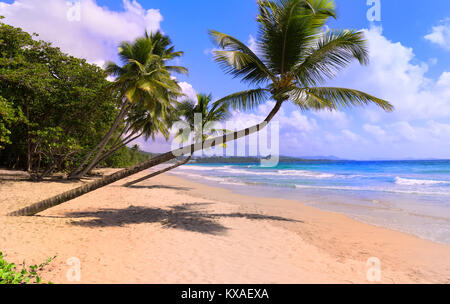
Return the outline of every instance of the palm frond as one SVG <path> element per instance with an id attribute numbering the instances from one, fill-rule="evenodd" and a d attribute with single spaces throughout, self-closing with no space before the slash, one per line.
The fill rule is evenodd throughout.
<path id="1" fill-rule="evenodd" d="M 328 19 L 335 16 L 334 9 L 334 5 L 332 1 L 313 0 L 281 0 L 277 1 L 259 1 L 259 14 L 257 20 L 259 24 L 258 40 L 264 55 L 266 64 L 274 74 L 283 74 L 288 71 L 301 60 L 304 53 L 314 42 L 317 36 L 321 34 L 321 29 Z"/>
<path id="2" fill-rule="evenodd" d="M 260 88 L 259 89 L 255 89 L 238 92 L 227 96 L 222 98 L 215 103 L 218 104 L 227 104 L 235 109 L 244 110 L 249 110 L 253 109 L 257 106 L 266 101 L 269 96 L 269 93 L 266 89 Z"/>
<path id="3" fill-rule="evenodd" d="M 217 45 L 225 51 L 214 51 L 215 59 L 222 67 L 226 73 L 230 73 L 236 77 L 242 77 L 243 81 L 256 84 L 262 83 L 269 80 L 274 80 L 275 76 L 270 71 L 256 54 L 246 45 L 234 37 L 212 30 L 208 32 Z"/>
<path id="4" fill-rule="evenodd" d="M 332 108 L 336 109 L 347 108 L 355 106 L 363 106 L 371 104 L 375 104 L 384 110 L 388 112 L 393 112 L 394 108 L 389 102 L 360 91 L 351 89 L 330 87 L 317 87 L 313 88 L 308 88 L 304 90 L 310 98 L 316 99 L 320 103 L 330 103 Z"/>
<path id="5" fill-rule="evenodd" d="M 118 76 L 122 74 L 123 72 L 123 71 L 122 67 L 119 66 L 113 62 L 110 61 L 105 64 L 105 71 L 108 75 L 113 76 Z"/>
<path id="6" fill-rule="evenodd" d="M 187 68 L 180 66 L 166 66 L 167 71 L 172 72 L 174 72 L 180 74 L 188 75 L 189 73 Z"/>
<path id="7" fill-rule="evenodd" d="M 353 60 L 358 60 L 360 64 L 364 65 L 368 63 L 369 57 L 367 43 L 361 31 L 342 31 L 334 30 L 326 33 L 319 38 L 316 45 L 307 50 L 305 59 L 294 65 L 291 72 L 295 76 L 302 86 L 314 86 L 328 79 L 335 77 L 337 72 L 349 64 Z"/>

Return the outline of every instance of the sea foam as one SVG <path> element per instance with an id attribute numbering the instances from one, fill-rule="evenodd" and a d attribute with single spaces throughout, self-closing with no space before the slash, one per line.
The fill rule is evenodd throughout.
<path id="1" fill-rule="evenodd" d="M 446 184 L 450 184 L 450 181 L 429 180 L 412 179 L 409 179 L 398 177 L 395 178 L 395 183 L 398 185 L 409 185 L 407 186 L 416 185 L 429 185 Z"/>

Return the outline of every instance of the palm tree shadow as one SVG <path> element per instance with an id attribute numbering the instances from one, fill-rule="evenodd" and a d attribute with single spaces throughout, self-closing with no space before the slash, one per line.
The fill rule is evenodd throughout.
<path id="1" fill-rule="evenodd" d="M 217 219 L 226 217 L 235 218 L 244 218 L 252 220 L 266 220 L 290 222 L 302 222 L 296 220 L 259 214 L 234 213 L 226 214 L 220 214 L 206 213 L 193 208 L 210 204 L 195 203 L 193 204 L 186 204 L 169 207 L 168 209 L 141 207 L 131 206 L 125 209 L 104 209 L 94 212 L 75 212 L 66 214 L 67 217 L 74 218 L 95 218 L 90 220 L 78 221 L 73 221 L 72 225 L 94 228 L 99 227 L 121 227 L 132 224 L 153 223 L 160 223 L 164 228 L 171 229 L 177 229 L 213 235 L 223 235 L 229 229 L 218 222 Z"/>

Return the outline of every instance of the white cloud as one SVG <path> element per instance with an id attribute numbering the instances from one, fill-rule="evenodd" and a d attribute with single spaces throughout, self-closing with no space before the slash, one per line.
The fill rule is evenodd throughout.
<path id="1" fill-rule="evenodd" d="M 447 19 L 441 22 L 443 24 L 436 26 L 433 27 L 431 33 L 425 36 L 425 40 L 426 39 L 431 42 L 440 46 L 447 50 L 450 50 L 450 18 Z"/>
<path id="2" fill-rule="evenodd" d="M 308 117 L 297 110 L 292 111 L 288 114 L 282 107 L 279 112 L 272 121 L 278 122 L 282 133 L 291 132 L 309 133 L 318 127 L 316 120 Z M 244 112 L 236 111 L 233 115 L 230 121 L 233 122 L 235 128 L 238 130 L 253 126 L 262 122 L 267 116 L 275 105 L 274 101 L 270 101 L 261 105 L 253 112 Z"/>
<path id="3" fill-rule="evenodd" d="M 179 85 L 181 88 L 183 93 L 190 99 L 196 101 L 197 99 L 197 94 L 196 90 L 192 87 L 192 85 L 186 82 L 180 82 Z"/>
<path id="4" fill-rule="evenodd" d="M 395 133 L 399 136 L 404 140 L 407 141 L 415 141 L 417 138 L 417 130 L 413 127 L 412 127 L 410 123 L 406 121 L 400 121 L 391 125 L 390 129 L 395 130 Z"/>
<path id="5" fill-rule="evenodd" d="M 40 39 L 52 42 L 66 52 L 74 56 L 85 58 L 90 62 L 97 63 L 112 59 L 116 55 L 118 43 L 125 40 L 132 40 L 143 34 L 145 30 L 155 31 L 160 29 L 160 22 L 164 19 L 159 11 L 154 9 L 145 10 L 136 0 L 123 0 L 124 10 L 120 12 L 112 11 L 105 7 L 98 6 L 94 0 L 79 0 L 79 20 L 69 18 L 74 6 L 65 0 L 48 0 L 44 1 L 28 0 L 16 0 L 12 4 L 0 3 L 0 15 L 5 16 L 6 22 L 11 25 L 23 28 L 27 32 L 38 33 Z"/>
<path id="6" fill-rule="evenodd" d="M 450 139 L 450 124 L 436 122 L 434 121 L 428 121 L 427 124 L 428 129 L 433 136 L 438 137 L 445 137 L 448 139 Z"/>
<path id="7" fill-rule="evenodd" d="M 347 128 L 349 124 L 349 119 L 346 114 L 346 113 L 338 111 L 329 111 L 325 110 L 323 111 L 313 112 L 313 115 L 319 118 L 323 121 L 328 124 L 331 124 L 339 128 Z"/>
<path id="8" fill-rule="evenodd" d="M 413 49 L 404 46 L 400 43 L 394 43 L 385 38 L 380 27 L 374 27 L 369 30 L 365 30 L 366 37 L 368 38 L 370 46 L 370 60 L 371 64 L 367 67 L 354 66 L 344 73 L 342 79 L 345 79 L 346 85 L 361 89 L 392 102 L 396 109 L 395 113 L 389 115 L 397 118 L 408 119 L 417 119 L 433 117 L 447 117 L 450 113 L 450 104 L 444 97 L 442 88 L 438 88 L 436 83 L 426 77 L 425 75 L 428 69 L 427 63 L 412 63 L 417 61 Z"/>
<path id="9" fill-rule="evenodd" d="M 372 135 L 377 138 L 377 140 L 381 141 L 385 140 L 386 134 L 386 132 L 380 127 L 376 125 L 367 124 L 363 126 L 364 130 Z"/>
<path id="10" fill-rule="evenodd" d="M 343 130 L 342 133 L 344 136 L 352 141 L 357 141 L 359 138 L 359 136 L 349 130 Z"/>
<path id="11" fill-rule="evenodd" d="M 295 151 L 297 155 L 301 152 L 314 147 L 314 145 L 309 143 L 307 139 L 312 134 L 319 128 L 316 120 L 304 114 L 297 110 L 287 112 L 284 108 L 281 108 L 279 112 L 272 121 L 271 124 L 278 123 L 281 155 L 293 155 L 292 151 Z M 274 106 L 275 104 L 272 100 L 266 103 L 261 105 L 251 112 L 244 112 L 236 111 L 233 115 L 229 122 L 227 122 L 227 129 L 236 131 L 251 127 L 263 122 Z"/>
<path id="12" fill-rule="evenodd" d="M 280 122 L 280 148 L 282 154 L 299 155 L 334 155 L 346 158 L 360 159 L 375 158 L 396 158 L 415 157 L 419 158 L 438 157 L 448 157 L 450 150 L 450 126 L 446 123 L 450 117 L 450 72 L 445 72 L 436 79 L 427 78 L 428 63 L 432 64 L 437 61 L 431 57 L 422 63 L 415 57 L 414 50 L 398 42 L 389 41 L 383 34 L 381 26 L 363 30 L 369 42 L 370 52 L 370 65 L 362 67 L 356 63 L 342 72 L 336 80 L 329 83 L 333 85 L 358 89 L 390 101 L 396 108 L 395 113 L 387 113 L 374 106 L 342 112 L 324 112 L 303 113 L 296 109 L 292 110 L 284 106 L 274 120 Z M 275 103 L 269 102 L 258 107 L 255 111 L 248 113 L 237 112 L 234 117 L 238 130 L 254 125 L 262 121 L 271 110 Z"/>

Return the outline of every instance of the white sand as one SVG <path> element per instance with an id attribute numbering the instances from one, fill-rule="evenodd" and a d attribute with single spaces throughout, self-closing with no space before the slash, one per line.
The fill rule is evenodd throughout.
<path id="1" fill-rule="evenodd" d="M 197 184 L 174 176 L 164 175 L 140 184 L 133 188 L 122 187 L 123 183 L 147 174 L 142 173 L 46 211 L 35 217 L 13 218 L 4 215 L 31 203 L 77 186 L 80 183 L 8 181 L 0 183 L 0 250 L 7 254 L 7 259 L 14 262 L 40 263 L 48 257 L 56 254 L 57 258 L 44 274 L 44 279 L 57 283 L 72 283 L 66 278 L 70 267 L 66 263 L 69 258 L 75 257 L 81 261 L 81 283 L 367 283 L 367 259 L 377 257 L 381 262 L 382 283 L 450 283 L 450 246 L 438 244 L 405 234 L 361 223 L 342 215 L 319 210 L 293 201 L 259 198 L 234 194 L 226 190 Z"/>

